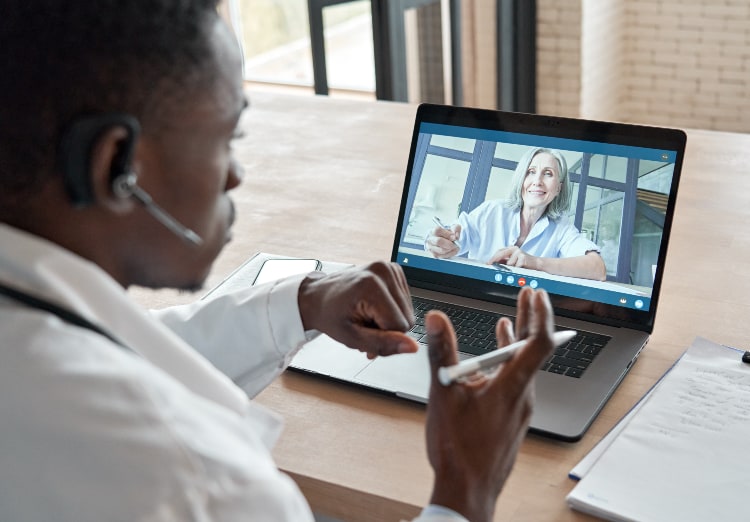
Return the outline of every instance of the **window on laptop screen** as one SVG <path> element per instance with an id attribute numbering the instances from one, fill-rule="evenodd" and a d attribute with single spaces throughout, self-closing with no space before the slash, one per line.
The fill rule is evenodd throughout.
<path id="1" fill-rule="evenodd" d="M 405 267 L 484 282 L 485 292 L 492 284 L 497 295 L 514 296 L 521 287 L 545 288 L 552 295 L 570 299 L 557 299 L 556 307 L 569 305 L 574 311 L 578 300 L 602 303 L 612 316 L 610 306 L 629 312 L 649 312 L 662 243 L 677 154 L 675 151 L 583 140 L 428 123 L 421 123 L 399 232 L 397 262 Z M 466 225 L 473 215 L 473 223 L 480 229 L 479 216 L 496 214 L 482 213 L 481 204 L 492 201 L 505 207 L 513 187 L 514 171 L 526 153 L 540 147 L 557 152 L 565 159 L 570 183 L 570 202 L 560 213 L 599 253 L 606 267 L 606 281 L 566 276 L 511 266 L 488 264 L 488 249 L 473 249 L 480 258 L 472 258 L 469 251 L 447 259 L 435 259 L 424 247 L 425 239 L 440 221 L 448 227 L 462 220 Z"/>

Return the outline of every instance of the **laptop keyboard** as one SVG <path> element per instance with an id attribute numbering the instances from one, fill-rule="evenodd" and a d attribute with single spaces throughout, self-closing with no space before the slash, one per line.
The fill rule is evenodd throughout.
<path id="1" fill-rule="evenodd" d="M 415 315 L 415 324 L 408 334 L 426 345 L 426 330 L 424 326 L 424 317 L 427 311 L 435 309 L 443 312 L 452 320 L 458 341 L 458 350 L 467 354 L 480 355 L 496 349 L 495 326 L 502 315 L 496 313 L 427 300 L 422 298 L 412 297 Z M 556 348 L 554 352 L 542 366 L 540 370 L 576 378 L 580 378 L 590 364 L 610 339 L 608 336 L 587 332 L 578 331 L 577 335 L 569 342 Z"/>

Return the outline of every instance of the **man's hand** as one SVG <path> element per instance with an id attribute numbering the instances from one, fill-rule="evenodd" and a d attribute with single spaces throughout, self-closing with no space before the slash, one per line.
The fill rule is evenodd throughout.
<path id="1" fill-rule="evenodd" d="M 405 276 L 399 264 L 384 262 L 374 262 L 369 265 L 345 270 L 328 275 L 312 274 L 303 280 L 299 290 L 298 305 L 305 330 L 316 329 L 327 334 L 341 343 L 367 353 L 371 359 L 379 355 L 416 352 L 417 342 L 404 333 L 413 326 L 414 318 L 410 294 Z"/>
<path id="2" fill-rule="evenodd" d="M 432 378 L 427 414 L 426 432 L 428 456 L 435 473 L 435 480 L 431 502 L 457 511 L 473 522 L 492 520 L 497 498 L 513 466 L 517 452 L 526 432 L 533 407 L 533 379 L 539 367 L 552 351 L 553 313 L 547 294 L 542 290 L 534 291 L 527 287 L 521 290 L 518 301 L 518 312 L 514 334 L 510 320 L 504 317 L 496 324 L 496 335 L 499 347 L 527 337 L 531 341 L 491 375 L 479 375 L 465 382 L 442 386 L 437 379 L 438 368 L 458 363 L 455 334 L 449 319 L 441 312 L 433 311 L 428 313 L 426 320 Z"/>

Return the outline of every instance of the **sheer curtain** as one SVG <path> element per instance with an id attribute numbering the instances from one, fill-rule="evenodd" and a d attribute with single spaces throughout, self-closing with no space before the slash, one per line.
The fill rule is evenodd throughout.
<path id="1" fill-rule="evenodd" d="M 496 0 L 462 0 L 461 5 L 461 50 L 463 105 L 487 108 L 496 108 L 497 101 L 496 72 Z"/>

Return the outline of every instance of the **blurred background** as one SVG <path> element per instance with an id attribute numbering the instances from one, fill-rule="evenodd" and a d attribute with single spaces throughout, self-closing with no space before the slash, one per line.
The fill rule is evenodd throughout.
<path id="1" fill-rule="evenodd" d="M 225 0 L 222 8 L 242 39 L 246 79 L 258 88 L 269 87 L 304 93 L 416 102 L 427 101 L 569 116 L 692 128 L 750 132 L 750 0 L 242 0 Z M 321 18 L 322 28 L 316 28 L 316 16 Z M 324 43 L 316 50 L 315 38 Z"/>

